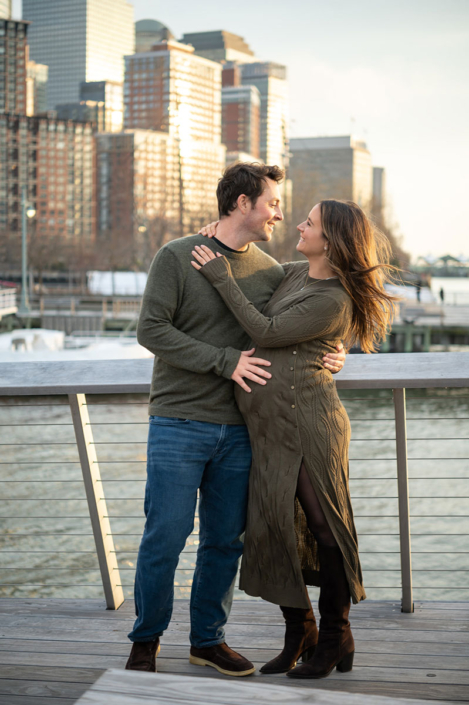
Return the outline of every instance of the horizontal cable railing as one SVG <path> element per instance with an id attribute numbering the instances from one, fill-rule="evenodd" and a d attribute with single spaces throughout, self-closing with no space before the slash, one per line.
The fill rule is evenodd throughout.
<path id="1" fill-rule="evenodd" d="M 64 363 L 0 363 L 0 538 L 1 596 L 60 597 L 98 597 L 104 589 L 108 606 L 116 608 L 121 600 L 132 595 L 138 548 L 144 525 L 143 507 L 148 419 L 146 402 L 152 361 L 132 361 L 141 371 L 129 380 L 129 361 L 113 361 L 112 380 L 102 374 L 103 366 L 98 364 L 94 372 L 96 394 L 91 394 L 93 361 L 80 369 L 70 362 L 68 384 Z M 448 369 L 457 367 L 459 354 L 377 355 L 373 358 L 353 355 L 337 379 L 340 395 L 351 421 L 350 485 L 366 591 L 370 599 L 403 599 L 403 609 L 411 612 L 413 599 L 469 600 L 467 538 L 469 534 L 469 369 L 459 366 L 461 378 L 447 379 Z M 189 596 L 198 543 L 198 517 L 182 554 L 175 577 L 176 597 Z M 401 374 L 415 356 L 419 358 L 421 380 Z M 239 590 L 235 598 L 246 597 Z"/>

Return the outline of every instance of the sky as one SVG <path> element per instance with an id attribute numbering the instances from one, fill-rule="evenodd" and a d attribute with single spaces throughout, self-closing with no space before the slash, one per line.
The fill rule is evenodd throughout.
<path id="1" fill-rule="evenodd" d="M 302 0 L 274 0 L 255 3 L 250 0 L 238 0 L 234 3 L 217 0 L 177 0 L 162 4 L 153 0 L 131 0 L 135 10 L 135 19 L 156 19 L 167 25 L 178 39 L 185 32 L 224 29 L 242 36 L 260 59 L 284 63 L 288 68 L 290 99 L 290 136 L 299 137 L 353 134 L 366 140 L 374 165 L 386 168 L 390 220 L 403 238 L 403 247 L 414 255 L 469 254 L 469 0 Z M 20 17 L 21 1 L 14 0 L 14 14 Z"/>

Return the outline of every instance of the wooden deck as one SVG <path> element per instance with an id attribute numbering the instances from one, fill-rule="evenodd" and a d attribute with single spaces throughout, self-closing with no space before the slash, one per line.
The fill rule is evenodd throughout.
<path id="1" fill-rule="evenodd" d="M 123 669 L 130 649 L 126 636 L 133 622 L 133 603 L 127 600 L 118 611 L 106 611 L 101 600 L 30 599 L 0 599 L 0 705 L 71 705 L 109 668 Z M 351 619 L 357 648 L 354 669 L 348 675 L 335 672 L 329 678 L 318 681 L 293 681 L 283 676 L 262 676 L 257 673 L 249 679 L 257 684 L 278 685 L 402 698 L 469 703 L 469 603 L 416 603 L 414 614 L 402 614 L 398 603 L 366 601 L 352 608 Z M 284 628 L 279 610 L 270 604 L 252 601 L 236 601 L 227 630 L 227 642 L 259 666 L 276 654 L 281 646 Z M 186 600 L 176 602 L 172 622 L 162 641 L 162 649 L 157 661 L 159 673 L 225 678 L 212 669 L 193 666 L 188 661 L 189 607 Z"/>

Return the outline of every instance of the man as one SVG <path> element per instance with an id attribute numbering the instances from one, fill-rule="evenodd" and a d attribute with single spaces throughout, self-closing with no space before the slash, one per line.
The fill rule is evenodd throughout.
<path id="1" fill-rule="evenodd" d="M 151 266 L 138 325 L 138 342 L 155 354 L 149 406 L 150 417 L 145 504 L 146 523 L 137 561 L 135 597 L 137 619 L 129 636 L 133 645 L 126 669 L 156 671 L 155 661 L 160 637 L 169 624 L 173 608 L 174 576 L 179 556 L 193 527 L 197 496 L 199 490 L 199 545 L 190 599 L 190 663 L 212 666 L 222 673 L 235 676 L 249 675 L 255 671 L 253 664 L 225 644 L 224 628 L 230 612 L 244 533 L 251 453 L 249 437 L 234 398 L 234 383 L 249 393 L 249 383 L 266 384 L 271 376 L 267 369 L 270 362 L 254 357 L 254 349 L 248 351 L 249 338 L 226 307 L 218 293 L 191 265 L 193 246 L 207 242 L 201 234 L 169 242 L 157 254 Z M 220 219 L 216 236 L 207 246 L 223 251 L 243 292 L 261 311 L 284 277 L 282 266 L 252 243 L 270 240 L 275 224 L 282 220 L 279 185 L 284 175 L 279 167 L 254 164 L 235 164 L 227 169 L 217 188 Z M 335 372 L 342 367 L 345 354 L 327 356 L 326 365 Z"/>

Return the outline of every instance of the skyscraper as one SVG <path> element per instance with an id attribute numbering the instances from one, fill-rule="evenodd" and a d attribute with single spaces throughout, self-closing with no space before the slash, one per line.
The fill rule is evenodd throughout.
<path id="1" fill-rule="evenodd" d="M 48 73 L 48 66 L 43 64 L 39 64 L 28 59 L 29 53 L 29 46 L 27 46 L 26 61 L 26 115 L 31 116 L 47 113 L 47 95 Z"/>
<path id="2" fill-rule="evenodd" d="M 221 143 L 221 78 L 222 66 L 218 63 L 196 56 L 192 47 L 173 41 L 165 41 L 154 46 L 152 51 L 127 56 L 124 90 L 124 128 L 156 130 L 168 133 L 178 144 L 178 167 L 181 187 L 182 235 L 194 230 L 217 212 L 216 187 L 224 166 L 225 150 Z"/>
<path id="3" fill-rule="evenodd" d="M 57 118 L 92 122 L 98 132 L 120 132 L 123 127 L 123 84 L 111 81 L 98 81 L 94 82 L 81 82 L 80 88 L 79 102 L 60 104 L 56 105 Z"/>
<path id="4" fill-rule="evenodd" d="M 284 168 L 288 165 L 288 86 L 285 66 L 271 62 L 254 62 L 241 65 L 241 80 L 243 85 L 255 86 L 260 93 L 261 103 L 260 152 L 261 159 L 267 164 L 274 164 Z"/>
<path id="5" fill-rule="evenodd" d="M 223 30 L 216 31 L 189 33 L 184 34 L 181 40 L 182 42 L 193 46 L 196 54 L 203 57 L 218 62 L 231 61 L 237 61 L 241 63 L 256 61 L 254 53 L 242 37 Z"/>
<path id="6" fill-rule="evenodd" d="M 385 219 L 386 197 L 386 173 L 384 168 L 380 167 L 373 167 L 373 200 L 372 211 L 375 218 L 379 224 L 383 224 Z"/>
<path id="7" fill-rule="evenodd" d="M 222 90 L 222 141 L 225 145 L 228 153 L 227 158 L 231 160 L 236 157 L 230 156 L 238 153 L 243 153 L 243 161 L 249 159 L 257 161 L 260 157 L 260 98 L 259 91 L 253 86 L 224 86 Z"/>
<path id="8" fill-rule="evenodd" d="M 96 136 L 97 150 L 97 236 L 102 245 L 113 250 L 109 255 L 115 259 L 107 264 L 129 266 L 139 261 L 140 266 L 148 267 L 155 252 L 168 240 L 180 235 L 180 187 L 176 141 L 167 133 L 150 130 L 128 130 L 118 134 L 101 134 Z"/>
<path id="9" fill-rule="evenodd" d="M 0 20 L 0 113 L 25 114 L 26 106 L 26 38 L 29 25 L 26 21 Z"/>
<path id="10" fill-rule="evenodd" d="M 10 0 L 0 0 L 0 19 L 7 19 L 11 17 L 12 1 Z"/>
<path id="11" fill-rule="evenodd" d="M 134 52 L 134 35 L 133 6 L 126 0 L 23 0 L 23 17 L 32 23 L 28 38 L 30 46 L 30 59 L 49 66 L 48 108 L 53 109 L 58 103 L 79 102 L 79 84 L 84 81 L 108 81 L 122 82 L 124 70 L 124 55 Z"/>
<path id="12" fill-rule="evenodd" d="M 313 206 L 322 199 L 331 198 L 353 200 L 369 212 L 372 204 L 373 182 L 373 173 L 370 153 L 365 142 L 350 136 L 334 137 L 294 138 L 290 140 L 291 159 L 289 172 L 293 185 L 293 206 L 294 222 L 301 222 Z"/>
<path id="13" fill-rule="evenodd" d="M 150 51 L 154 45 L 162 41 L 173 39 L 174 37 L 170 29 L 157 20 L 147 19 L 136 21 L 135 26 L 135 49 L 136 53 Z"/>
<path id="14" fill-rule="evenodd" d="M 94 174 L 94 145 L 91 125 L 68 122 L 42 117 L 29 117 L 25 115 L 0 115 L 0 191 L 8 195 L 0 200 L 0 231 L 13 251 L 19 241 L 18 234 L 21 228 L 20 207 L 22 188 L 26 186 L 28 199 L 37 212 L 31 227 L 44 244 L 46 239 L 59 238 L 63 244 L 92 244 L 95 234 Z"/>

